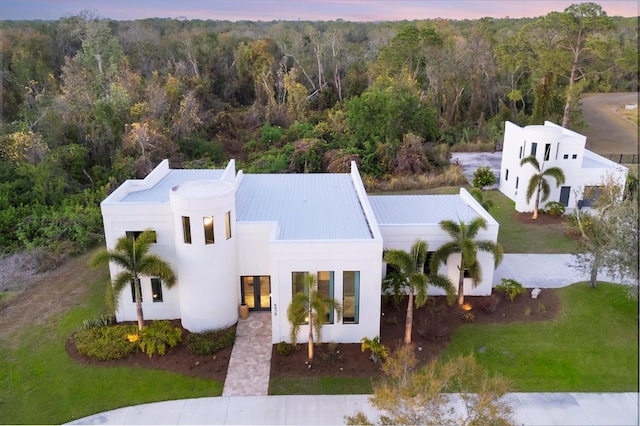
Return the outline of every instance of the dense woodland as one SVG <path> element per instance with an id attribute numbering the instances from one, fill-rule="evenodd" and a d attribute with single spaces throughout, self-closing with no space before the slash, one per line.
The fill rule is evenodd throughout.
<path id="1" fill-rule="evenodd" d="M 125 179 L 143 177 L 165 157 L 174 168 L 223 166 L 232 157 L 245 172 L 344 172 L 353 159 L 368 180 L 439 173 L 445 165 L 449 148 L 477 144 L 491 149 L 500 142 L 504 119 L 524 125 L 549 120 L 580 130 L 581 122 L 577 109 L 580 93 L 588 91 L 638 91 L 638 19 L 607 16 L 597 4 L 584 3 L 534 19 L 427 20 L 377 23 L 288 21 L 240 22 L 163 19 L 111 21 L 88 12 L 55 21 L 1 21 L 2 107 L 0 129 L 0 254 L 40 248 L 56 254 L 82 250 L 102 237 L 99 202 Z"/>

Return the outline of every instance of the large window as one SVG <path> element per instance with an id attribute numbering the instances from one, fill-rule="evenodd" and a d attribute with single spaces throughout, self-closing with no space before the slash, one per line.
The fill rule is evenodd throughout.
<path id="1" fill-rule="evenodd" d="M 214 244 L 214 220 L 212 216 L 206 216 L 202 218 L 204 219 L 203 220 L 205 239 L 205 244 Z"/>
<path id="2" fill-rule="evenodd" d="M 334 271 L 319 271 L 317 276 L 318 288 L 318 293 L 322 299 L 334 299 Z M 334 309 L 330 309 L 327 303 L 326 308 L 327 312 L 323 322 L 328 323 L 334 323 Z"/>
<path id="3" fill-rule="evenodd" d="M 154 303 L 155 302 L 163 302 L 162 286 L 161 281 L 159 278 L 151 278 L 152 298 Z"/>
<path id="4" fill-rule="evenodd" d="M 230 239 L 231 237 L 231 213 L 229 210 L 225 215 L 225 223 L 226 235 L 226 239 Z"/>
<path id="5" fill-rule="evenodd" d="M 183 240 L 185 244 L 191 244 L 192 242 L 191 235 L 190 218 L 186 216 L 182 216 L 183 236 Z"/>
<path id="6" fill-rule="evenodd" d="M 359 271 L 343 271 L 343 323 L 348 324 L 359 324 L 359 289 L 360 275 Z"/>
<path id="7" fill-rule="evenodd" d="M 308 294 L 307 281 L 308 272 L 292 272 L 292 295 L 302 292 L 303 293 Z"/>
<path id="8" fill-rule="evenodd" d="M 134 241 L 137 240 L 137 239 L 143 231 L 126 231 L 126 233 L 125 233 L 127 238 L 133 238 Z M 151 231 L 153 235 L 153 239 L 152 242 L 155 243 L 157 242 L 156 233 L 155 231 Z"/>
<path id="9" fill-rule="evenodd" d="M 531 156 L 536 156 L 537 150 L 537 143 L 533 142 L 531 145 Z"/>

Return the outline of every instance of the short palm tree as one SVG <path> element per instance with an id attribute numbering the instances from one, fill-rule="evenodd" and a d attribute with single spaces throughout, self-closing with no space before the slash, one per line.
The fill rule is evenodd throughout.
<path id="1" fill-rule="evenodd" d="M 144 276 L 158 277 L 169 289 L 176 283 L 175 275 L 170 265 L 156 254 L 148 254 L 150 246 L 155 241 L 155 234 L 150 230 L 144 230 L 137 238 L 124 236 L 118 239 L 114 250 L 104 250 L 99 252 L 91 259 L 91 266 L 98 267 L 112 262 L 122 269 L 116 276 L 112 284 L 116 295 L 127 285 L 133 282 L 138 326 L 141 331 L 144 324 L 140 278 Z"/>
<path id="2" fill-rule="evenodd" d="M 475 187 L 470 189 L 470 193 L 483 208 L 488 211 L 492 208 L 494 204 L 492 200 L 488 196 L 488 191 Z"/>
<path id="3" fill-rule="evenodd" d="M 494 267 L 497 267 L 502 260 L 503 254 L 503 249 L 500 244 L 489 240 L 482 240 L 476 241 L 475 239 L 480 229 L 487 229 L 487 224 L 484 218 L 479 217 L 474 219 L 468 224 L 461 221 L 457 222 L 449 220 L 444 220 L 440 222 L 441 228 L 447 232 L 453 240 L 444 244 L 437 249 L 433 254 L 431 260 L 431 270 L 435 271 L 440 264 L 446 264 L 449 257 L 453 254 L 461 254 L 460 263 L 458 267 L 459 271 L 458 288 L 458 305 L 464 304 L 464 275 L 466 270 L 469 274 L 470 278 L 472 278 L 474 286 L 482 279 L 481 265 L 477 258 L 477 254 L 478 250 L 492 253 L 494 257 Z"/>
<path id="4" fill-rule="evenodd" d="M 520 165 L 531 164 L 537 172 L 531 177 L 528 185 L 526 194 L 527 204 L 534 195 L 536 195 L 532 220 L 537 220 L 540 201 L 544 202 L 547 200 L 550 194 L 550 186 L 546 179 L 548 176 L 553 177 L 556 181 L 556 188 L 565 182 L 565 177 L 563 171 L 558 167 L 552 167 L 544 170 L 544 164 L 540 165 L 535 156 L 530 156 L 522 159 Z"/>
<path id="5" fill-rule="evenodd" d="M 409 252 L 397 249 L 387 250 L 384 255 L 384 261 L 399 268 L 397 276 L 402 281 L 404 289 L 408 290 L 408 299 L 404 343 L 410 345 L 412 338 L 412 330 L 414 303 L 414 294 L 415 296 L 415 307 L 417 308 L 425 304 L 428 296 L 427 289 L 429 284 L 445 289 L 449 295 L 453 293 L 453 286 L 446 276 L 431 273 L 428 277 L 424 272 L 424 267 L 427 257 L 427 242 L 418 239 L 414 243 Z"/>
<path id="6" fill-rule="evenodd" d="M 290 338 L 293 345 L 297 345 L 297 335 L 302 325 L 309 324 L 308 341 L 308 357 L 310 362 L 313 362 L 314 352 L 314 333 L 318 342 L 321 343 L 321 328 L 328 312 L 335 310 L 339 321 L 341 320 L 343 311 L 342 306 L 336 299 L 322 297 L 318 290 L 316 282 L 316 278 L 314 274 L 307 274 L 306 279 L 306 287 L 305 292 L 299 292 L 294 295 L 290 304 L 287 310 L 287 318 L 291 325 Z"/>

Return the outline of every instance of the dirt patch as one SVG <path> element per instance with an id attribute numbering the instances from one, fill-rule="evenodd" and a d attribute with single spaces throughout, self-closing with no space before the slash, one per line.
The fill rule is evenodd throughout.
<path id="1" fill-rule="evenodd" d="M 634 93 L 593 93 L 581 95 L 581 107 L 583 118 L 589 127 L 582 133 L 587 137 L 586 148 L 602 155 L 613 154 L 638 154 L 638 143 L 639 139 L 637 122 L 628 119 L 619 112 L 624 109 L 626 104 L 638 104 L 638 92 Z"/>

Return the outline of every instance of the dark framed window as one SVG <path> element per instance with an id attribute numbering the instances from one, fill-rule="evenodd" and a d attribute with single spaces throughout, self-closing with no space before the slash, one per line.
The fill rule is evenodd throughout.
<path id="1" fill-rule="evenodd" d="M 186 216 L 182 216 L 183 236 L 183 240 L 185 244 L 190 244 L 192 243 L 191 232 L 190 221 L 190 217 Z"/>
<path id="2" fill-rule="evenodd" d="M 426 253 L 428 254 L 427 255 L 425 263 L 423 267 L 423 272 L 427 275 L 428 275 L 432 272 L 430 268 L 430 263 L 434 252 L 430 251 Z M 433 273 L 436 273 L 438 271 L 433 271 Z"/>
<path id="3" fill-rule="evenodd" d="M 519 183 L 519 177 L 516 177 L 515 188 L 516 189 L 518 189 Z"/>
<path id="4" fill-rule="evenodd" d="M 203 220 L 205 239 L 205 244 L 214 244 L 215 240 L 214 239 L 214 218 L 211 216 L 206 216 L 202 218 L 204 219 Z"/>
<path id="5" fill-rule="evenodd" d="M 509 169 L 506 169 L 505 172 L 505 181 L 508 181 L 509 175 Z"/>
<path id="6" fill-rule="evenodd" d="M 572 157 L 572 159 L 577 159 L 577 154 L 573 154 Z"/>
<path id="7" fill-rule="evenodd" d="M 317 275 L 318 292 L 322 299 L 334 299 L 334 271 L 319 271 Z M 327 312 L 323 322 L 332 324 L 334 321 L 334 309 L 329 309 L 328 305 L 325 306 Z"/>
<path id="8" fill-rule="evenodd" d="M 162 286 L 161 281 L 159 278 L 151 278 L 151 282 L 152 294 L 153 302 L 163 302 Z"/>
<path id="9" fill-rule="evenodd" d="M 125 234 L 127 238 L 133 238 L 134 241 L 137 240 L 137 239 L 143 231 L 126 231 Z M 155 231 L 151 231 L 153 235 L 153 239 L 152 242 L 155 243 L 157 242 L 156 232 Z"/>
<path id="10" fill-rule="evenodd" d="M 563 157 L 563 159 L 568 159 L 569 157 L 569 155 L 568 154 L 564 154 Z"/>
<path id="11" fill-rule="evenodd" d="M 545 148 L 544 159 L 546 161 L 548 161 L 550 157 L 551 145 L 552 144 L 545 144 Z"/>
<path id="12" fill-rule="evenodd" d="M 343 271 L 343 298 L 342 302 L 343 308 L 343 324 L 359 324 L 359 303 L 360 271 Z"/>
<path id="13" fill-rule="evenodd" d="M 522 157 L 523 151 L 523 147 L 521 146 L 519 150 L 519 159 L 523 158 Z"/>
<path id="14" fill-rule="evenodd" d="M 292 274 L 292 295 L 302 292 L 303 293 L 308 294 L 307 280 L 308 272 L 298 272 L 294 271 Z"/>
<path id="15" fill-rule="evenodd" d="M 226 235 L 226 239 L 230 239 L 232 235 L 231 234 L 231 213 L 229 210 L 225 215 L 225 225 Z"/>
<path id="16" fill-rule="evenodd" d="M 533 142 L 532 141 L 531 148 L 531 156 L 535 156 L 537 153 L 537 143 Z"/>

